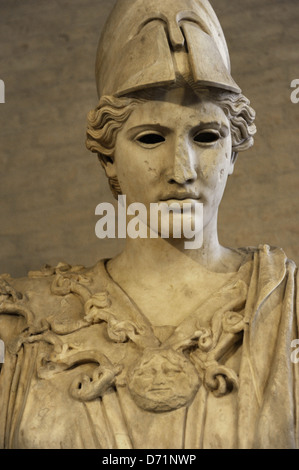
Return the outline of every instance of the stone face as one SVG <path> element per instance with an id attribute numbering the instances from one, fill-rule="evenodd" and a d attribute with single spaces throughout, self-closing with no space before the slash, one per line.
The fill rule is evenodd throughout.
<path id="1" fill-rule="evenodd" d="M 227 248 L 218 239 L 218 211 L 229 177 L 234 173 L 237 155 L 253 146 L 256 131 L 255 112 L 232 76 L 226 43 L 216 16 L 207 0 L 173 0 L 162 5 L 158 0 L 119 0 L 108 22 L 99 46 L 96 77 L 100 104 L 88 114 L 87 147 L 99 157 L 114 195 L 125 194 L 127 205 L 137 202 L 149 210 L 152 203 L 179 204 L 171 219 L 183 226 L 187 216 L 182 209 L 184 202 L 190 205 L 189 217 L 202 236 L 202 246 L 186 250 L 184 237 L 177 238 L 171 229 L 168 240 L 161 237 L 162 213 L 157 237 L 129 238 L 120 254 L 93 264 L 92 268 L 62 263 L 31 270 L 26 277 L 14 279 L 7 274 L 0 275 L 0 339 L 5 347 L 5 360 L 0 369 L 0 448 L 198 449 L 239 448 L 297 448 L 298 369 L 292 362 L 292 343 L 298 330 L 296 265 L 287 258 L 283 250 L 262 244 L 254 248 Z M 196 226 L 196 203 L 203 206 L 202 226 Z M 123 76 L 113 77 L 119 59 Z M 148 49 L 147 58 L 139 54 L 145 44 Z M 135 17 L 134 28 L 127 33 L 128 25 Z M 150 230 L 150 218 L 144 221 Z"/>

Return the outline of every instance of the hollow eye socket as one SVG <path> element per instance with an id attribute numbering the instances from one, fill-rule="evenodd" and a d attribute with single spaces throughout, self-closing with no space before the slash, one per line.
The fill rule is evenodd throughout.
<path id="1" fill-rule="evenodd" d="M 218 141 L 220 137 L 220 136 L 217 132 L 209 131 L 202 131 L 195 135 L 194 140 L 195 142 L 200 143 L 213 143 Z"/>
<path id="2" fill-rule="evenodd" d="M 147 145 L 155 145 L 160 143 L 165 142 L 165 138 L 162 135 L 154 133 L 146 133 L 148 134 L 144 134 L 137 138 L 136 140 L 142 144 Z"/>

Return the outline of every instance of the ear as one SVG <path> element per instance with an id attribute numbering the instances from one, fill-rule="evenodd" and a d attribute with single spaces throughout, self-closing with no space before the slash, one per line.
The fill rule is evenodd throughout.
<path id="1" fill-rule="evenodd" d="M 236 161 L 238 157 L 238 152 L 234 151 L 232 151 L 231 159 L 230 164 L 229 170 L 228 174 L 231 175 L 233 174 Z"/>
<path id="2" fill-rule="evenodd" d="M 116 166 L 112 158 L 109 156 L 101 154 L 98 154 L 99 159 L 103 168 L 104 168 L 106 175 L 109 179 L 114 178 L 116 178 L 117 174 L 116 173 Z"/>

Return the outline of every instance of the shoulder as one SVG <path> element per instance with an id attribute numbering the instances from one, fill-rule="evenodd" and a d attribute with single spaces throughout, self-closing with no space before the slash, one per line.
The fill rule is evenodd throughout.
<path id="1" fill-rule="evenodd" d="M 15 279 L 6 274 L 0 276 L 0 339 L 7 343 L 11 338 L 16 337 L 26 330 L 30 334 L 38 334 L 48 329 L 55 329 L 67 330 L 84 316 L 84 305 L 94 292 L 100 291 L 105 288 L 105 276 L 104 261 L 91 268 L 86 268 L 82 266 L 74 266 L 64 263 L 59 263 L 55 268 L 48 265 L 37 271 L 30 271 L 27 276 Z"/>
<path id="2" fill-rule="evenodd" d="M 256 246 L 242 247 L 237 249 L 238 252 L 252 256 L 261 259 L 266 260 L 270 263 L 284 264 L 289 265 L 295 266 L 295 262 L 289 258 L 283 248 L 267 244 L 263 244 Z"/>

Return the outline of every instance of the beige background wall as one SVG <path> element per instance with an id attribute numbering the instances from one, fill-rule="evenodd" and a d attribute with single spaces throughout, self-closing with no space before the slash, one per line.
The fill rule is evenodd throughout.
<path id="1" fill-rule="evenodd" d="M 117 240 L 99 241 L 94 234 L 96 219 L 94 211 L 98 202 L 113 201 L 97 158 L 84 149 L 86 114 L 97 102 L 94 81 L 94 59 L 99 34 L 115 0 L 0 0 L 0 77 L 6 84 L 6 103 L 0 106 L 0 272 L 9 272 L 15 276 L 22 276 L 30 269 L 36 269 L 47 263 L 53 264 L 63 260 L 71 263 L 91 265 L 99 258 L 111 256 L 122 248 Z M 232 246 L 254 245 L 264 243 L 282 246 L 290 257 L 299 263 L 299 204 L 298 191 L 299 105 L 290 103 L 291 81 L 299 76 L 299 0 L 213 0 L 212 3 L 221 21 L 230 49 L 234 77 L 251 101 L 257 112 L 258 135 L 253 149 L 240 156 L 235 173 L 230 179 L 220 214 L 220 238 L 224 244 Z"/>

